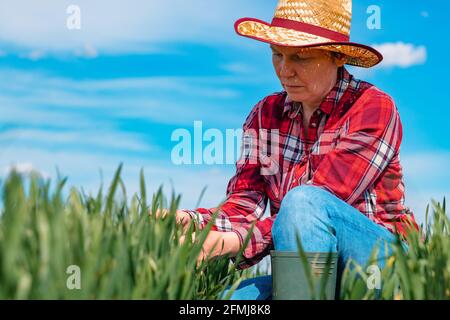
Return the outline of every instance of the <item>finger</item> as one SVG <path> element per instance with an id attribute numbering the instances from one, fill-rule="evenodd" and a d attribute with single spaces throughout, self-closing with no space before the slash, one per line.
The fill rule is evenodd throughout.
<path id="1" fill-rule="evenodd" d="M 204 258 L 203 251 L 202 251 L 197 259 L 197 267 L 200 267 L 202 264 L 204 260 Z"/>
<path id="2" fill-rule="evenodd" d="M 164 209 L 160 210 L 162 209 L 157 209 L 156 212 L 155 216 L 157 217 L 155 218 L 160 218 L 164 217 L 165 213 L 164 214 Z"/>
<path id="3" fill-rule="evenodd" d="M 157 216 L 159 208 L 158 211 L 157 209 L 155 213 L 153 212 L 151 207 L 149 208 L 148 209 L 148 215 L 150 216 L 154 216 L 152 215 Z"/>
<path id="4" fill-rule="evenodd" d="M 185 241 L 185 235 L 181 235 L 181 237 L 179 239 L 179 244 L 182 245 Z"/>
<path id="5" fill-rule="evenodd" d="M 197 259 L 197 267 L 200 267 L 202 263 L 206 262 L 207 256 L 205 251 L 203 247 Z"/>
<path id="6" fill-rule="evenodd" d="M 190 222 L 192 219 L 188 213 L 181 211 L 177 211 L 177 218 L 176 216 L 177 224 L 178 224 L 182 226 L 183 232 L 187 232 L 190 226 Z"/>
<path id="7" fill-rule="evenodd" d="M 157 209 L 155 213 L 155 217 L 158 218 L 164 218 L 166 215 L 168 210 L 166 209 Z"/>
<path id="8" fill-rule="evenodd" d="M 176 215 L 177 222 L 184 225 L 188 223 L 190 219 L 190 217 L 188 213 L 181 210 L 177 210 Z"/>

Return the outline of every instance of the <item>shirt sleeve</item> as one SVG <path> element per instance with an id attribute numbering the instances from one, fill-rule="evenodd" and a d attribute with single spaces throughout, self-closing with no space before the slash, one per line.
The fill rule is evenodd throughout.
<path id="1" fill-rule="evenodd" d="M 249 242 L 243 252 L 243 258 L 237 266 L 241 269 L 247 268 L 259 262 L 268 252 L 272 243 L 271 230 L 273 218 L 262 219 L 267 205 L 266 184 L 261 172 L 261 164 L 258 155 L 258 145 L 261 110 L 264 104 L 264 99 L 254 107 L 244 123 L 240 157 L 236 164 L 236 173 L 228 182 L 226 200 L 216 208 L 197 208 L 193 210 L 186 210 L 198 223 L 200 229 L 204 227 L 211 219 L 213 213 L 217 210 L 217 218 L 213 223 L 212 230 L 227 232 L 235 232 L 238 236 L 242 245 L 248 234 L 253 223 L 255 223 Z"/>
<path id="2" fill-rule="evenodd" d="M 354 105 L 355 109 L 349 114 L 347 131 L 343 134 L 333 150 L 323 156 L 312 176 L 309 184 L 324 188 L 346 202 L 352 205 L 378 178 L 399 150 L 402 138 L 402 126 L 398 112 L 392 98 L 375 88 L 369 93 L 361 97 L 362 101 Z"/>

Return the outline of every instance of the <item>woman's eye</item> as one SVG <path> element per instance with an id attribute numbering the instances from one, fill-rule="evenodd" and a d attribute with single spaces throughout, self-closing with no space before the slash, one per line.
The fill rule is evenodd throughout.
<path id="1" fill-rule="evenodd" d="M 297 56 L 295 56 L 295 60 L 298 61 L 304 61 L 308 60 L 308 58 Z"/>

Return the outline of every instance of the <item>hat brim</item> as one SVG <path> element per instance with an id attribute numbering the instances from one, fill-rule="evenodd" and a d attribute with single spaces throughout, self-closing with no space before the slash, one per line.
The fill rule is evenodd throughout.
<path id="1" fill-rule="evenodd" d="M 315 47 L 344 54 L 346 58 L 346 64 L 367 68 L 373 67 L 383 60 L 382 54 L 374 48 L 362 44 L 345 41 L 346 42 L 337 42 L 327 38 L 304 32 L 273 26 L 266 22 L 258 19 L 250 18 L 243 18 L 236 21 L 235 26 L 235 30 L 237 34 L 260 41 L 276 45 L 294 47 L 303 47 L 301 48 Z"/>

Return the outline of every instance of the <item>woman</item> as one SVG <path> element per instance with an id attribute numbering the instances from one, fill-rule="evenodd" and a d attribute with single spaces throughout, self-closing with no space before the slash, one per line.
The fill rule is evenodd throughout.
<path id="1" fill-rule="evenodd" d="M 255 264 L 268 254 L 271 249 L 282 251 L 297 251 L 296 234 L 300 236 L 305 252 L 338 252 L 340 271 L 350 258 L 363 265 L 367 262 L 373 247 L 381 242 L 392 242 L 396 233 L 405 234 L 408 221 L 414 221 L 413 213 L 404 205 L 404 187 L 399 152 L 402 136 L 402 126 L 397 109 L 392 98 L 371 84 L 356 79 L 345 70 L 345 64 L 369 68 L 379 63 L 383 56 L 373 48 L 349 41 L 351 13 L 351 0 L 280 0 L 271 24 L 256 19 L 246 18 L 238 20 L 235 25 L 237 33 L 243 36 L 270 43 L 275 71 L 284 91 L 266 97 L 255 106 L 244 123 L 243 155 L 236 165 L 237 171 L 227 186 L 227 200 L 219 208 L 219 214 L 204 246 L 206 252 L 217 243 L 212 255 L 237 254 L 253 223 L 254 228 L 239 267 L 245 268 Z M 271 276 L 264 276 L 244 281 L 232 296 L 236 299 L 266 299 L 271 297 Z M 194 210 L 178 210 L 177 217 L 181 223 L 187 223 L 192 218 L 197 218 L 201 229 L 210 220 L 213 209 L 198 208 Z M 262 219 L 269 198 L 271 217 Z M 271 149 L 270 155 L 260 151 Z"/>

